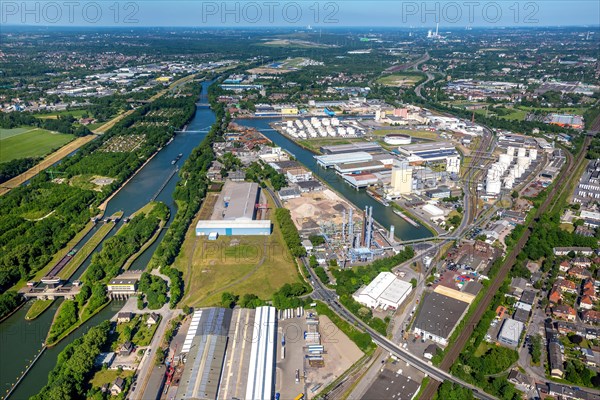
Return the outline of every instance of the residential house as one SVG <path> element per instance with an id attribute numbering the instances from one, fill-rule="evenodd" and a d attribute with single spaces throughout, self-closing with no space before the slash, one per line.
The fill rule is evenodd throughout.
<path id="1" fill-rule="evenodd" d="M 125 386 L 125 382 L 121 377 L 117 378 L 116 379 L 113 383 L 110 390 L 111 391 L 111 395 L 116 396 L 118 395 L 124 390 Z"/>
<path id="2" fill-rule="evenodd" d="M 576 310 L 571 307 L 567 305 L 563 304 L 561 305 L 556 305 L 552 310 L 552 314 L 557 318 L 565 319 L 566 320 L 571 321 L 575 321 L 576 317 Z"/>
<path id="3" fill-rule="evenodd" d="M 528 391 L 532 389 L 532 383 L 529 377 L 516 369 L 512 369 L 509 374 L 508 377 L 508 381 Z"/>
<path id="4" fill-rule="evenodd" d="M 571 267 L 571 265 L 569 261 L 565 260 L 559 264 L 559 271 L 563 273 L 566 273 Z"/>
<path id="5" fill-rule="evenodd" d="M 581 297 L 579 301 L 579 308 L 582 309 L 590 310 L 593 309 L 594 303 L 590 297 L 585 295 Z"/>
<path id="6" fill-rule="evenodd" d="M 590 256 L 593 254 L 593 250 L 591 248 L 587 247 L 556 247 L 552 249 L 555 256 L 565 256 L 572 252 L 576 254 L 580 254 L 586 256 Z"/>
<path id="7" fill-rule="evenodd" d="M 562 278 L 558 278 L 554 284 L 554 288 L 558 288 L 560 290 L 564 292 L 568 292 L 570 293 L 577 294 L 577 287 L 575 283 L 569 280 Z"/>
<path id="8" fill-rule="evenodd" d="M 572 260 L 572 264 L 576 266 L 585 267 L 583 268 L 588 268 L 590 267 L 592 263 L 590 259 L 585 257 L 577 257 Z"/>
<path id="9" fill-rule="evenodd" d="M 599 311 L 591 310 L 587 310 L 582 312 L 582 317 L 583 321 L 587 323 L 596 324 L 600 323 L 600 313 Z"/>
<path id="10" fill-rule="evenodd" d="M 133 313 L 129 312 L 119 312 L 117 316 L 117 322 L 118 324 L 122 323 L 126 323 L 130 322 L 133 317 Z"/>
<path id="11" fill-rule="evenodd" d="M 149 325 L 153 325 L 158 323 L 160 319 L 160 315 L 156 313 L 150 313 L 147 318 L 146 323 Z"/>
<path id="12" fill-rule="evenodd" d="M 562 298 L 562 295 L 560 290 L 558 289 L 552 289 L 552 290 L 549 295 L 549 300 L 551 303 L 558 304 Z"/>
<path id="13" fill-rule="evenodd" d="M 425 350 L 423 355 L 424 357 L 425 358 L 431 360 L 436 354 L 439 348 L 438 347 L 436 344 L 430 344 Z"/>
<path id="14" fill-rule="evenodd" d="M 119 353 L 120 356 L 129 356 L 133 350 L 133 345 L 130 341 L 126 341 L 121 347 Z"/>
<path id="15" fill-rule="evenodd" d="M 568 271 L 568 275 L 574 277 L 578 279 L 588 279 L 592 277 L 592 273 L 585 268 L 580 266 L 574 266 Z"/>

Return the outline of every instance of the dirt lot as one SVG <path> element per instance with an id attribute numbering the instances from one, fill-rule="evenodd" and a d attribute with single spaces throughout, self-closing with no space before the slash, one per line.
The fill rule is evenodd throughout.
<path id="1" fill-rule="evenodd" d="M 342 225 L 342 215 L 344 208 L 348 214 L 351 207 L 346 201 L 342 199 L 335 193 L 329 189 L 318 192 L 303 193 L 301 197 L 286 201 L 286 208 L 290 209 L 292 218 L 294 222 L 299 230 L 306 229 L 315 224 L 318 225 L 318 221 L 327 221 L 338 225 Z M 362 214 L 355 210 L 354 215 L 355 223 L 360 223 Z"/>

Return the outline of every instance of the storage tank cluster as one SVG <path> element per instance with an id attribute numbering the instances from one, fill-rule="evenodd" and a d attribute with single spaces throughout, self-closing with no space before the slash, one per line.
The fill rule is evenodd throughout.
<path id="1" fill-rule="evenodd" d="M 537 159 L 537 149 L 532 149 L 508 147 L 506 154 L 501 154 L 498 161 L 490 166 L 486 179 L 486 193 L 489 195 L 498 195 L 503 187 L 510 190 L 514 187 L 515 182 L 523 176 L 533 161 Z"/>
<path id="2" fill-rule="evenodd" d="M 320 119 L 313 116 L 309 121 L 308 119 L 302 120 L 298 119 L 294 120 L 288 120 L 283 128 L 283 132 L 294 138 L 298 138 L 302 139 L 322 137 L 355 137 L 364 133 L 363 131 L 355 126 L 342 125 L 338 118 L 324 118 Z"/>

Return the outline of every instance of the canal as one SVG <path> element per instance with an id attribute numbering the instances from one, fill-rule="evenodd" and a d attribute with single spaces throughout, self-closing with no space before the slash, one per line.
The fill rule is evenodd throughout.
<path id="1" fill-rule="evenodd" d="M 176 206 L 172 194 L 179 179 L 179 174 L 173 174 L 174 170 L 182 165 L 195 147 L 203 140 L 215 119 L 214 113 L 207 107 L 197 107 L 196 114 L 187 127 L 187 131 L 176 135 L 173 141 L 154 156 L 108 203 L 105 215 L 109 216 L 118 211 L 123 211 L 126 217 L 145 205 L 153 198 L 168 205 L 171 212 L 168 227 L 176 212 Z M 55 313 L 62 301 L 58 300 L 51 307 L 35 320 L 29 322 L 24 318 L 32 302 L 30 302 L 0 324 L 0 347 L 2 355 L 0 359 L 0 392 L 2 397 L 11 387 L 41 349 Z M 16 399 L 25 399 L 39 392 L 46 383 L 48 374 L 56 363 L 58 354 L 71 342 L 82 335 L 91 327 L 110 318 L 123 306 L 123 302 L 113 301 L 108 306 L 53 348 L 47 349 L 38 360 L 10 397 Z M 144 269 L 165 233 L 164 228 L 156 242 L 145 251 L 134 263 L 131 268 Z M 199 103 L 207 103 L 208 86 L 213 82 L 203 82 Z M 78 279 L 91 262 L 91 255 L 71 278 Z M 94 234 L 96 227 L 80 243 L 79 248 Z M 110 233 L 107 238 L 115 234 L 122 223 L 121 221 Z M 181 153 L 182 157 L 175 165 L 171 162 Z M 101 250 L 101 244 L 95 251 Z"/>
<path id="2" fill-rule="evenodd" d="M 235 121 L 241 125 L 253 127 L 257 129 L 276 144 L 294 155 L 297 160 L 308 168 L 317 176 L 360 209 L 364 210 L 365 206 L 373 206 L 373 218 L 384 227 L 389 230 L 390 225 L 394 225 L 396 237 L 406 240 L 419 239 L 433 236 L 432 234 L 425 226 L 414 227 L 398 216 L 393 212 L 391 207 L 387 207 L 375 200 L 362 189 L 358 191 L 346 184 L 342 178 L 330 169 L 325 169 L 318 166 L 316 161 L 312 152 L 298 145 L 294 142 L 276 131 L 268 125 L 272 122 L 281 121 L 281 119 L 273 118 L 261 118 L 259 119 L 238 119 Z"/>

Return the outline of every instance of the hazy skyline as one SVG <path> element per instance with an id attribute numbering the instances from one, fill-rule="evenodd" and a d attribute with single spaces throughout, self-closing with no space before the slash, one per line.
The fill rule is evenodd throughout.
<path id="1" fill-rule="evenodd" d="M 216 27 L 257 26 L 300 27 L 310 25 L 314 27 L 365 27 L 434 28 L 437 23 L 443 28 L 521 26 L 578 26 L 587 25 L 596 28 L 600 25 L 600 2 L 592 0 L 561 1 L 557 0 L 525 1 L 374 1 L 364 2 L 352 0 L 315 2 L 311 1 L 180 1 L 145 0 L 141 1 L 71 1 L 67 2 L 53 1 L 2 1 L 1 6 L 1 23 L 13 25 L 65 26 L 111 26 Z"/>

